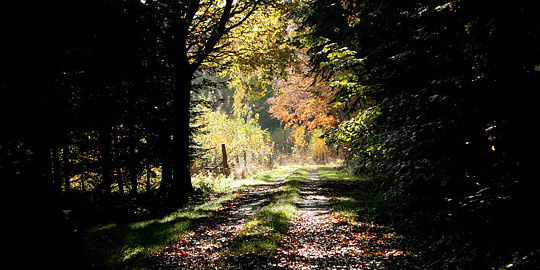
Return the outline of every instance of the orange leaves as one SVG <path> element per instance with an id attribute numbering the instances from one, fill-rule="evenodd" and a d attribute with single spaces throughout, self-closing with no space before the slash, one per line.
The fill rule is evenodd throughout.
<path id="1" fill-rule="evenodd" d="M 313 78 L 306 76 L 308 68 L 303 66 L 303 72 L 291 72 L 287 80 L 279 80 L 276 87 L 279 94 L 267 100 L 270 105 L 269 111 L 273 118 L 279 119 L 286 127 L 290 125 L 293 129 L 300 128 L 305 128 L 313 130 L 321 126 L 335 126 L 337 122 L 336 114 L 339 109 L 330 102 L 332 93 L 330 88 L 319 82 L 316 82 Z"/>

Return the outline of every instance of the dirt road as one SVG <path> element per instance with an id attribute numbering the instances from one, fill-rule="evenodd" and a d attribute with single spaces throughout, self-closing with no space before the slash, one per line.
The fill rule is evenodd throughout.
<path id="1" fill-rule="evenodd" d="M 158 269 L 315 269 L 408 269 L 406 261 L 410 254 L 399 248 L 398 237 L 386 228 L 372 223 L 353 222 L 345 218 L 334 215 L 331 211 L 332 196 L 339 183 L 329 183 L 319 178 L 316 168 L 311 168 L 309 177 L 301 183 L 300 199 L 297 203 L 296 215 L 291 220 L 288 230 L 275 254 L 270 257 L 253 254 L 231 264 L 223 261 L 231 261 L 224 253 L 235 237 L 252 215 L 268 204 L 272 196 L 292 171 L 286 173 L 280 177 L 263 185 L 255 186 L 242 190 L 234 200 L 228 202 L 201 226 L 179 238 L 177 243 L 167 247 L 157 255 L 160 263 L 150 268 Z"/>

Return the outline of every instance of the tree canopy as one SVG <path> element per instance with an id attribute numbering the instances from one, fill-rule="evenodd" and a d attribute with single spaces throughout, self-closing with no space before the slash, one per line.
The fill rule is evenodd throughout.
<path id="1" fill-rule="evenodd" d="M 517 260 L 527 267 L 540 239 L 532 207 L 540 205 L 537 194 L 539 185 L 533 175 L 534 123 L 535 107 L 533 95 L 540 86 L 540 26 L 534 2 L 517 0 L 499 1 L 434 0 L 404 1 L 352 0 L 274 1 L 270 0 L 90 1 L 48 1 L 29 4 L 28 9 L 11 3 L 2 9 L 1 24 L 10 26 L 1 34 L 7 46 L 2 50 L 4 70 L 0 78 L 0 112 L 2 123 L 0 135 L 0 179 L 7 179 L 7 189 L 27 194 L 14 201 L 19 204 L 29 197 L 45 219 L 54 224 L 51 212 L 85 201 L 100 205 L 92 208 L 115 216 L 115 205 L 148 196 L 172 206 L 185 201 L 195 192 L 191 180 L 195 164 L 208 154 L 216 165 L 220 143 L 230 143 L 235 159 L 249 151 L 269 156 L 278 149 L 293 148 L 299 157 L 308 150 L 324 159 L 330 148 L 344 156 L 347 167 L 356 174 L 375 179 L 387 190 L 386 197 L 401 198 L 412 214 L 402 225 L 417 234 L 428 234 L 424 249 L 433 251 L 439 265 L 450 267 L 500 267 Z M 257 113 L 268 107 L 268 113 L 293 131 L 265 130 Z M 227 109 L 217 110 L 222 99 L 227 99 Z M 417 228 L 409 224 L 424 224 Z"/>

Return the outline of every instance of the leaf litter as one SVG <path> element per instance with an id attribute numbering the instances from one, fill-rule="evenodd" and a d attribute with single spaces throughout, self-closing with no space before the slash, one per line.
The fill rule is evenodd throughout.
<path id="1" fill-rule="evenodd" d="M 387 227 L 368 222 L 357 222 L 345 216 L 339 216 L 330 212 L 332 185 L 326 183 L 316 176 L 316 169 L 312 169 L 309 179 L 302 184 L 302 198 L 298 205 L 298 211 L 290 222 L 287 233 L 283 238 L 276 254 L 271 257 L 257 254 L 246 254 L 232 258 L 224 254 L 227 249 L 246 225 L 251 215 L 269 203 L 269 199 L 279 186 L 280 181 L 274 181 L 269 185 L 251 187 L 239 192 L 239 196 L 221 208 L 203 225 L 179 237 L 177 242 L 157 252 L 158 263 L 149 268 L 154 269 L 324 269 L 414 269 L 414 254 L 406 248 L 401 238 Z M 288 174 L 280 177 L 282 181 Z"/>

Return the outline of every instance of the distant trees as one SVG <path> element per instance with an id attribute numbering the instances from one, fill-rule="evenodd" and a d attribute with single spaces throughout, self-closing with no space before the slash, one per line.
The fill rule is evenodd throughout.
<path id="1" fill-rule="evenodd" d="M 290 75 L 285 79 L 276 81 L 276 90 L 277 94 L 267 100 L 270 105 L 269 110 L 270 114 L 275 118 L 281 121 L 285 127 L 300 128 L 313 130 L 319 127 L 332 127 L 337 124 L 341 106 L 337 105 L 335 99 L 332 99 L 330 87 L 326 86 L 323 82 L 316 81 L 313 77 L 309 76 L 308 69 L 304 64 L 301 70 L 292 71 Z"/>
<path id="2" fill-rule="evenodd" d="M 307 64 L 307 56 L 304 54 L 299 54 L 295 66 L 290 67 L 287 71 L 289 72 L 288 77 L 277 80 L 274 95 L 267 100 L 269 107 L 268 111 L 272 117 L 279 120 L 285 128 L 292 129 L 288 139 L 292 144 L 291 149 L 294 155 L 301 156 L 308 152 L 312 153 L 313 157 L 319 161 L 322 160 L 323 153 L 327 155 L 327 145 L 323 139 L 314 137 L 322 136 L 320 128 L 332 128 L 336 126 L 339 120 L 346 116 L 343 111 L 343 106 L 333 96 L 331 88 L 322 81 L 318 80 L 309 72 L 309 68 Z M 309 130 L 308 134 L 305 132 Z"/>
<path id="3" fill-rule="evenodd" d="M 206 166 L 212 165 L 216 166 L 222 162 L 222 153 L 221 144 L 225 144 L 229 158 L 229 165 L 233 165 L 238 169 L 242 167 L 246 175 L 250 174 L 258 169 L 262 168 L 269 163 L 274 149 L 268 132 L 262 129 L 257 122 L 258 118 L 253 118 L 247 121 L 242 118 L 231 117 L 220 111 L 206 113 L 201 120 L 207 127 L 203 133 L 194 138 L 203 145 L 208 148 L 207 157 L 203 160 Z M 249 172 L 245 172 L 249 168 Z"/>

